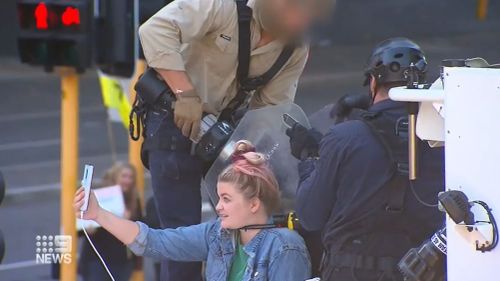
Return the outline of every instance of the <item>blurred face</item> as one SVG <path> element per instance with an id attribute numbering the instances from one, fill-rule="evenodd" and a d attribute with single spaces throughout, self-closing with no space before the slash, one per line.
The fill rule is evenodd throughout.
<path id="1" fill-rule="evenodd" d="M 260 200 L 256 198 L 250 200 L 244 197 L 244 196 L 239 190 L 237 186 L 233 183 L 219 182 L 217 186 L 219 201 L 216 207 L 217 213 L 221 220 L 221 227 L 227 229 L 238 229 L 250 224 L 251 224 L 254 219 L 255 215 L 260 209 Z"/>
<path id="2" fill-rule="evenodd" d="M 117 184 L 121 187 L 124 192 L 131 190 L 134 186 L 134 180 L 135 182 L 133 170 L 126 168 L 121 170 L 118 174 L 117 179 Z"/>
<path id="3" fill-rule="evenodd" d="M 260 10 L 262 23 L 267 32 L 287 40 L 292 40 L 298 38 L 305 33 L 312 23 L 313 19 L 315 16 L 314 12 L 317 8 L 315 2 L 318 0 L 256 0 L 260 2 L 261 8 Z"/>

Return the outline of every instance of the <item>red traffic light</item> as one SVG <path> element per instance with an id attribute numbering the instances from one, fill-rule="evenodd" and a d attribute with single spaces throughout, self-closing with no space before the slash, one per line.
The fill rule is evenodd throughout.
<path id="1" fill-rule="evenodd" d="M 79 25 L 80 23 L 80 16 L 79 9 L 72 7 L 66 7 L 61 17 L 61 20 L 64 26 Z"/>
<path id="2" fill-rule="evenodd" d="M 93 4 L 94 0 L 15 0 L 16 2 L 19 27 L 19 32 L 17 40 L 18 46 L 18 50 L 21 62 L 36 65 L 40 65 L 44 66 L 46 71 L 52 71 L 53 67 L 58 66 L 68 66 L 75 67 L 79 73 L 92 64 L 92 52 L 93 48 L 92 35 L 94 21 Z"/>
<path id="3" fill-rule="evenodd" d="M 84 6 L 84 11 L 81 10 L 83 3 L 79 2 L 69 4 L 64 2 L 52 2 L 48 0 L 43 2 L 33 3 L 33 1 L 25 2 L 18 2 L 18 13 L 20 26 L 22 30 L 53 31 L 79 31 L 81 27 L 81 16 L 83 11 L 83 17 L 87 11 Z"/>
<path id="4" fill-rule="evenodd" d="M 35 20 L 37 29 L 48 29 L 48 10 L 46 5 L 43 1 L 36 6 L 34 13 Z"/>

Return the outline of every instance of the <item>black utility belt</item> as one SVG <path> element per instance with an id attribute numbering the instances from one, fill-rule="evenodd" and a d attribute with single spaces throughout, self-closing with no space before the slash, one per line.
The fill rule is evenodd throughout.
<path id="1" fill-rule="evenodd" d="M 345 268 L 344 267 L 357 269 L 371 271 L 379 271 L 390 272 L 396 270 L 396 266 L 399 259 L 392 257 L 381 257 L 365 255 L 358 254 L 354 253 L 342 252 L 336 252 L 325 256 L 326 260 L 324 266 L 332 266 L 341 268 Z"/>

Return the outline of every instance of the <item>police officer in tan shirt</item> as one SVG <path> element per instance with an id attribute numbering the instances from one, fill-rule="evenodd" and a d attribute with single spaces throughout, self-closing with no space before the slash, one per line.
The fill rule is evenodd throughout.
<path id="1" fill-rule="evenodd" d="M 236 0 L 175 0 L 163 8 L 141 26 L 139 30 L 141 44 L 149 67 L 154 68 L 170 88 L 176 99 L 173 114 L 157 111 L 147 112 L 145 137 L 148 144 L 145 148 L 147 163 L 151 172 L 153 189 L 161 223 L 163 228 L 172 228 L 200 223 L 201 217 L 201 206 L 200 183 L 204 163 L 190 153 L 191 142 L 198 134 L 202 116 L 207 113 L 218 115 L 224 110 L 237 94 L 239 85 L 237 78 L 239 41 L 239 26 Z M 333 0 L 249 0 L 246 4 L 252 11 L 250 26 L 250 59 L 247 76 L 254 77 L 264 74 L 275 63 L 284 48 L 292 42 L 302 42 L 301 38 L 314 20 L 333 4 Z M 251 92 L 247 104 L 250 109 L 294 101 L 298 80 L 307 61 L 308 45 L 303 43 L 296 46 L 286 62 L 268 83 Z M 199 263 L 162 262 L 161 280 L 169 281 L 178 280 L 188 281 L 201 280 Z"/>

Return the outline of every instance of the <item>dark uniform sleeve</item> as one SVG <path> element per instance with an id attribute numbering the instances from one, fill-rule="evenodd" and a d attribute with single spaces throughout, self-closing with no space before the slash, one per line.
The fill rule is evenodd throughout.
<path id="1" fill-rule="evenodd" d="M 332 131 L 324 137 L 320 145 L 319 156 L 319 160 L 306 160 L 300 163 L 299 168 L 300 181 L 296 198 L 296 211 L 301 224 L 306 230 L 311 231 L 321 230 L 327 222 L 333 207 L 336 202 L 337 184 L 337 176 L 339 172 L 340 164 L 345 156 L 348 140 L 336 137 L 334 131 Z"/>

